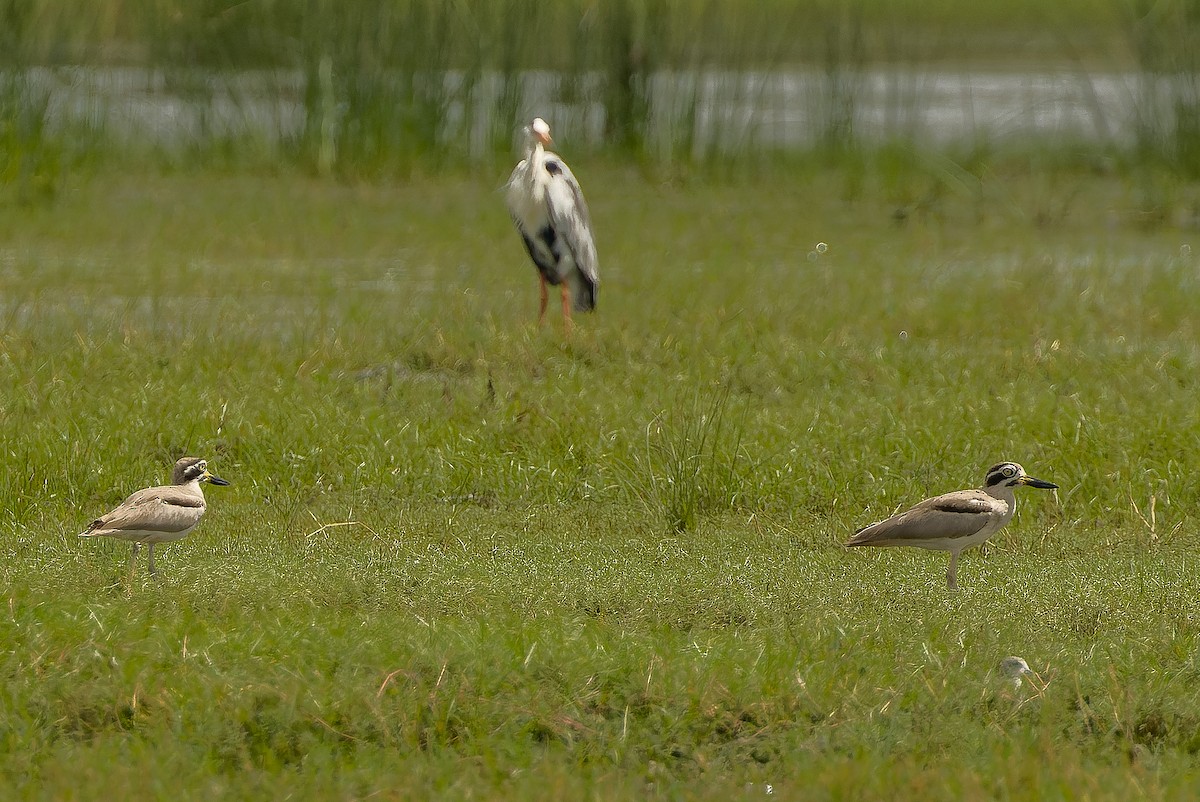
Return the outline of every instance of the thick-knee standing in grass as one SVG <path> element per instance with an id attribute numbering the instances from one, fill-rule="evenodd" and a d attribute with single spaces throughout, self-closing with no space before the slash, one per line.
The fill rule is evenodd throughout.
<path id="1" fill-rule="evenodd" d="M 1011 520 L 1016 506 L 1014 489 L 1021 485 L 1054 490 L 1058 485 L 1028 476 L 1019 464 L 1005 461 L 988 469 L 983 489 L 957 491 L 924 500 L 908 510 L 856 531 L 846 546 L 907 546 L 951 552 L 947 579 L 948 588 L 956 588 L 957 557 L 963 550 L 982 543 Z"/>
<path id="2" fill-rule="evenodd" d="M 154 561 L 154 546 L 159 543 L 171 542 L 184 538 L 196 527 L 206 510 L 206 502 L 200 486 L 204 481 L 219 486 L 229 485 L 227 481 L 211 474 L 204 459 L 184 456 L 175 463 L 171 485 L 147 488 L 133 493 L 111 512 L 91 522 L 80 537 L 110 537 L 133 542 L 128 569 L 132 572 L 140 544 L 148 544 L 148 570 L 153 576 L 156 572 Z"/>

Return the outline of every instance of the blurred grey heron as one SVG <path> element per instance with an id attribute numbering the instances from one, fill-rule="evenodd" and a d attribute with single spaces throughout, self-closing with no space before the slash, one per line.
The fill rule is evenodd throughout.
<path id="1" fill-rule="evenodd" d="M 538 270 L 540 282 L 539 326 L 543 321 L 548 301 L 547 284 L 561 287 L 562 308 L 568 332 L 571 326 L 571 303 L 577 311 L 592 311 L 595 307 L 599 280 L 597 255 L 588 210 L 579 184 L 566 164 L 558 155 L 544 149 L 552 141 L 548 124 L 540 118 L 536 118 L 523 130 L 525 157 L 514 169 L 506 186 L 506 203 L 528 252 Z"/>

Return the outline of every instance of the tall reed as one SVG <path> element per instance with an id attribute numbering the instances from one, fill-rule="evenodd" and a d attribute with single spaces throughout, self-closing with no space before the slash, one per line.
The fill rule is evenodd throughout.
<path id="1" fill-rule="evenodd" d="M 634 457 L 624 483 L 631 493 L 660 515 L 668 528 L 680 532 L 694 530 L 704 516 L 734 509 L 745 494 L 738 474 L 741 457 L 741 428 L 735 424 L 731 430 L 727 419 L 729 396 L 728 388 L 721 388 L 706 402 L 698 395 L 694 398 L 690 409 L 667 412 L 651 421 L 646 428 L 645 453 Z"/>
<path id="2" fill-rule="evenodd" d="M 1191 177 L 1200 176 L 1200 19 L 1194 3 L 1182 0 L 1154 3 L 1136 0 L 1125 7 L 1129 16 L 1128 34 L 1130 47 L 1139 65 L 1134 125 L 1136 152 L 1142 160 L 1164 160 L 1174 168 Z"/>

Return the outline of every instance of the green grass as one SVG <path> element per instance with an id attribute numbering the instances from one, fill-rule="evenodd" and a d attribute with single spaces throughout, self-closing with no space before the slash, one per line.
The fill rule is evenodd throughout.
<path id="1" fill-rule="evenodd" d="M 536 329 L 536 277 L 504 212 L 498 176 L 344 185 L 287 176 L 99 173 L 67 184 L 54 204 L 10 207 L 0 219 L 0 495 L 1 783 L 25 798 L 415 798 L 757 798 L 930 798 L 1183 798 L 1194 790 L 1200 735 L 1196 505 L 1200 504 L 1196 232 L 1161 223 L 1189 206 L 1188 188 L 1164 184 L 1153 211 L 1117 178 L 986 176 L 977 189 L 893 219 L 914 188 L 894 185 L 848 193 L 843 177 L 814 170 L 725 182 L 660 182 L 610 164 L 573 161 L 591 202 L 603 267 L 599 309 L 565 342 L 558 320 Z M 944 589 L 945 555 L 899 550 L 848 553 L 839 546 L 853 529 L 923 495 L 973 485 L 999 459 L 1015 459 L 1062 490 L 1024 493 L 1014 524 L 959 565 L 960 592 Z M 74 533 L 134 489 L 160 481 L 180 453 L 202 455 L 234 486 L 209 489 L 210 512 L 190 538 L 159 550 L 160 580 L 125 574 L 126 544 L 78 540 Z M 1012 692 L 993 676 L 998 660 L 1023 655 L 1049 686 Z"/>

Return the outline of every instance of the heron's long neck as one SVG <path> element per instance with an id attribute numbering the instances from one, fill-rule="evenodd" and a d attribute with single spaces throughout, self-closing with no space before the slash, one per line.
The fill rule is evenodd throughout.
<path id="1" fill-rule="evenodd" d="M 537 178 L 543 174 L 545 163 L 545 151 L 541 142 L 534 139 L 531 143 L 527 152 L 526 164 L 523 178 L 529 194 L 539 204 L 545 187 Z"/>
<path id="2" fill-rule="evenodd" d="M 529 171 L 531 178 L 543 169 L 545 161 L 545 152 L 544 147 L 541 142 L 535 139 L 528 153 L 528 161 Z"/>

